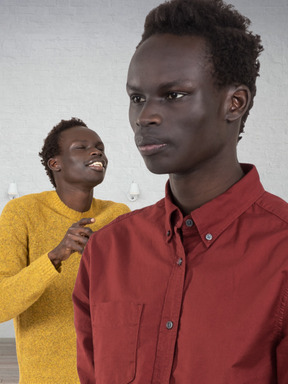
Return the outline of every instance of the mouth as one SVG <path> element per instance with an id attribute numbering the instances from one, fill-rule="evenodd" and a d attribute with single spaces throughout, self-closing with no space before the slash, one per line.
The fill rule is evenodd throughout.
<path id="1" fill-rule="evenodd" d="M 141 154 L 144 155 L 152 155 L 157 153 L 163 149 L 168 145 L 166 144 L 149 144 L 151 145 L 138 146 L 138 148 Z"/>
<path id="2" fill-rule="evenodd" d="M 139 151 L 141 154 L 147 156 L 155 154 L 163 150 L 167 147 L 167 144 L 154 139 L 155 140 L 147 140 L 147 142 L 144 138 L 138 137 L 137 137 L 135 141 Z"/>
<path id="3" fill-rule="evenodd" d="M 102 171 L 106 169 L 106 163 L 104 161 L 100 161 L 98 160 L 96 161 L 92 161 L 88 163 L 88 167 L 94 170 L 98 171 Z"/>

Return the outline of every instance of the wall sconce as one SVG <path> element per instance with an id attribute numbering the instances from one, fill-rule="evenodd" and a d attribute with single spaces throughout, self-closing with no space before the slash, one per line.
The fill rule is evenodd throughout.
<path id="1" fill-rule="evenodd" d="M 17 188 L 17 184 L 15 182 L 11 182 L 9 185 L 8 190 L 8 194 L 10 199 L 13 199 L 19 196 Z"/>
<path id="2" fill-rule="evenodd" d="M 129 191 L 128 195 L 128 199 L 132 202 L 136 201 L 138 198 L 140 194 L 139 188 L 137 183 L 133 181 L 132 181 Z"/>

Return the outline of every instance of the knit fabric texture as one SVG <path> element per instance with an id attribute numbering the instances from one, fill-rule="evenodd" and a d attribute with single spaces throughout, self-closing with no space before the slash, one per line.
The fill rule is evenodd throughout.
<path id="1" fill-rule="evenodd" d="M 12 200 L 6 205 L 0 218 L 0 323 L 14 318 L 17 354 L 20 374 L 20 384 L 74 384 L 79 383 L 76 364 L 76 336 L 75 332 L 72 299 L 72 294 L 81 256 L 79 253 L 73 253 L 57 271 L 48 257 L 48 253 L 58 245 L 71 225 L 83 218 L 95 218 L 95 223 L 89 226 L 94 232 L 110 222 L 120 215 L 130 211 L 126 205 L 108 201 L 93 199 L 90 210 L 82 213 L 72 210 L 62 202 L 55 191 L 48 191 L 37 194 L 33 194 Z"/>

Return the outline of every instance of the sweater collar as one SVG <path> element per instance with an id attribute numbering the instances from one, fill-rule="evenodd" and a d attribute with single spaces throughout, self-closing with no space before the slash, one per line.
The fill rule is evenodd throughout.
<path id="1" fill-rule="evenodd" d="M 94 217 L 97 209 L 96 207 L 97 205 L 97 200 L 93 197 L 92 202 L 90 208 L 88 211 L 82 212 L 76 211 L 70 208 L 62 202 L 62 201 L 59 197 L 56 191 L 51 191 L 49 192 L 50 196 L 52 205 L 56 211 L 60 212 L 63 215 L 75 221 L 78 221 L 83 218 L 90 218 Z"/>

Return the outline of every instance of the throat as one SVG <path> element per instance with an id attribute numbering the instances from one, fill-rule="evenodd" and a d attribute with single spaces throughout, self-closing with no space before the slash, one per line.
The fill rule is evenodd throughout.
<path id="1" fill-rule="evenodd" d="M 168 176 L 174 204 L 177 205 L 184 215 L 187 215 L 196 209 L 207 203 L 207 202 L 212 200 L 226 191 L 233 185 L 239 181 L 244 175 L 244 174 L 240 165 L 238 171 L 231 175 L 220 175 L 217 177 L 207 177 L 203 174 L 198 177 L 192 178 L 194 177 L 185 178 L 187 177 L 176 177 L 173 175 Z"/>
<path id="2" fill-rule="evenodd" d="M 90 208 L 92 203 L 93 195 L 93 189 L 89 191 L 78 190 L 68 191 L 67 190 L 64 192 L 60 190 L 58 192 L 57 188 L 56 191 L 59 197 L 63 203 L 71 209 L 72 209 L 79 212 L 87 212 Z"/>

